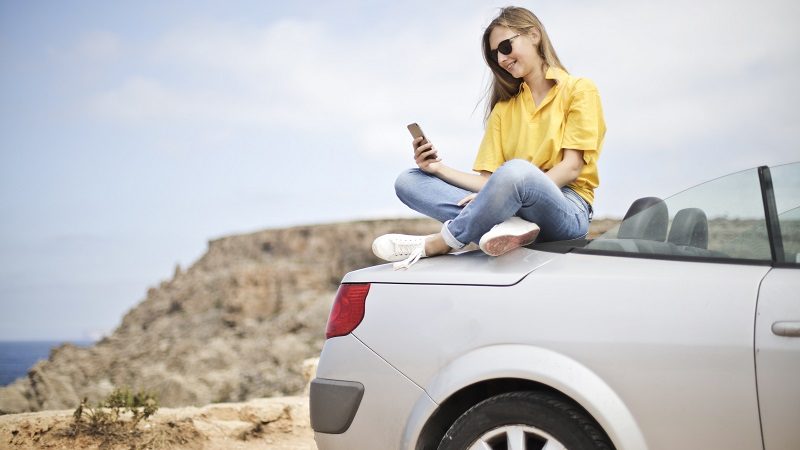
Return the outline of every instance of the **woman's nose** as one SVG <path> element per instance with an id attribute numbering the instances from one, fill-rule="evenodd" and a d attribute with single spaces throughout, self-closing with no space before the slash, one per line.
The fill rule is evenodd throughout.
<path id="1" fill-rule="evenodd" d="M 507 55 L 503 54 L 499 52 L 497 54 L 497 61 L 500 65 L 504 67 L 504 62 L 511 58 Z"/>

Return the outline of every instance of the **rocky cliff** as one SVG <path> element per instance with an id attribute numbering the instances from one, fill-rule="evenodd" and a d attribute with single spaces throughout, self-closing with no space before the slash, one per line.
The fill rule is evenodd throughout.
<path id="1" fill-rule="evenodd" d="M 330 306 L 341 278 L 350 270 L 380 263 L 371 253 L 370 244 L 374 237 L 388 232 L 425 233 L 437 231 L 441 225 L 427 219 L 366 221 L 270 230 L 216 239 L 210 242 L 206 254 L 184 272 L 177 268 L 173 278 L 148 291 L 146 298 L 128 312 L 112 335 L 87 348 L 64 345 L 52 351 L 48 360 L 37 363 L 25 377 L 0 390 L 0 414 L 75 407 L 84 396 L 93 401 L 103 398 L 116 386 L 154 390 L 163 406 L 203 405 L 214 402 L 242 401 L 251 398 L 298 394 L 305 386 L 299 368 L 304 359 L 318 355 L 324 339 L 324 330 Z"/>

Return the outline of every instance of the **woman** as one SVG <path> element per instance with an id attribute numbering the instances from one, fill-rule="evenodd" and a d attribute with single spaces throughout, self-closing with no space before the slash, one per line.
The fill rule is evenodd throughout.
<path id="1" fill-rule="evenodd" d="M 399 175 L 395 185 L 398 197 L 411 208 L 444 223 L 441 232 L 428 236 L 390 234 L 379 237 L 373 242 L 373 253 L 386 261 L 401 261 L 394 268 L 406 268 L 422 257 L 444 254 L 476 241 L 486 254 L 497 256 L 538 239 L 545 241 L 580 238 L 586 235 L 592 211 L 593 191 L 599 183 L 596 165 L 606 130 L 597 87 L 589 80 L 570 75 L 560 62 L 543 26 L 536 16 L 525 8 L 507 7 L 485 29 L 482 40 L 484 58 L 493 73 L 487 115 L 487 128 L 473 167 L 476 174 L 461 172 L 444 164 L 432 144 L 419 137 L 412 142 L 417 167 Z"/>

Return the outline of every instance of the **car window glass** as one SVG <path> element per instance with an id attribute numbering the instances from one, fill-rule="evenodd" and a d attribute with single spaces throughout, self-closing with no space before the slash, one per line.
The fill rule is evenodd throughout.
<path id="1" fill-rule="evenodd" d="M 696 186 L 663 200 L 653 198 L 637 201 L 631 208 L 639 213 L 629 212 L 621 223 L 588 244 L 585 248 L 590 249 L 654 255 L 706 258 L 728 258 L 770 261 L 771 255 L 758 173 L 757 169 L 751 169 L 722 177 Z"/>
<path id="2" fill-rule="evenodd" d="M 800 264 L 800 163 L 793 163 L 770 168 L 775 200 L 782 240 L 785 262 Z"/>

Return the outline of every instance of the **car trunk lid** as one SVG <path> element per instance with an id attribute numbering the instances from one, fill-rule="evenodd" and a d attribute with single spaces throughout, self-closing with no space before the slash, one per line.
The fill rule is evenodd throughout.
<path id="1" fill-rule="evenodd" d="M 557 253 L 537 251 L 525 248 L 521 248 L 499 257 L 491 257 L 479 251 L 440 256 L 433 258 L 423 258 L 407 270 L 394 270 L 392 264 L 384 264 L 350 272 L 343 279 L 342 283 L 385 283 L 418 284 L 472 285 L 505 286 L 515 284 L 535 269 L 562 255 Z"/>

